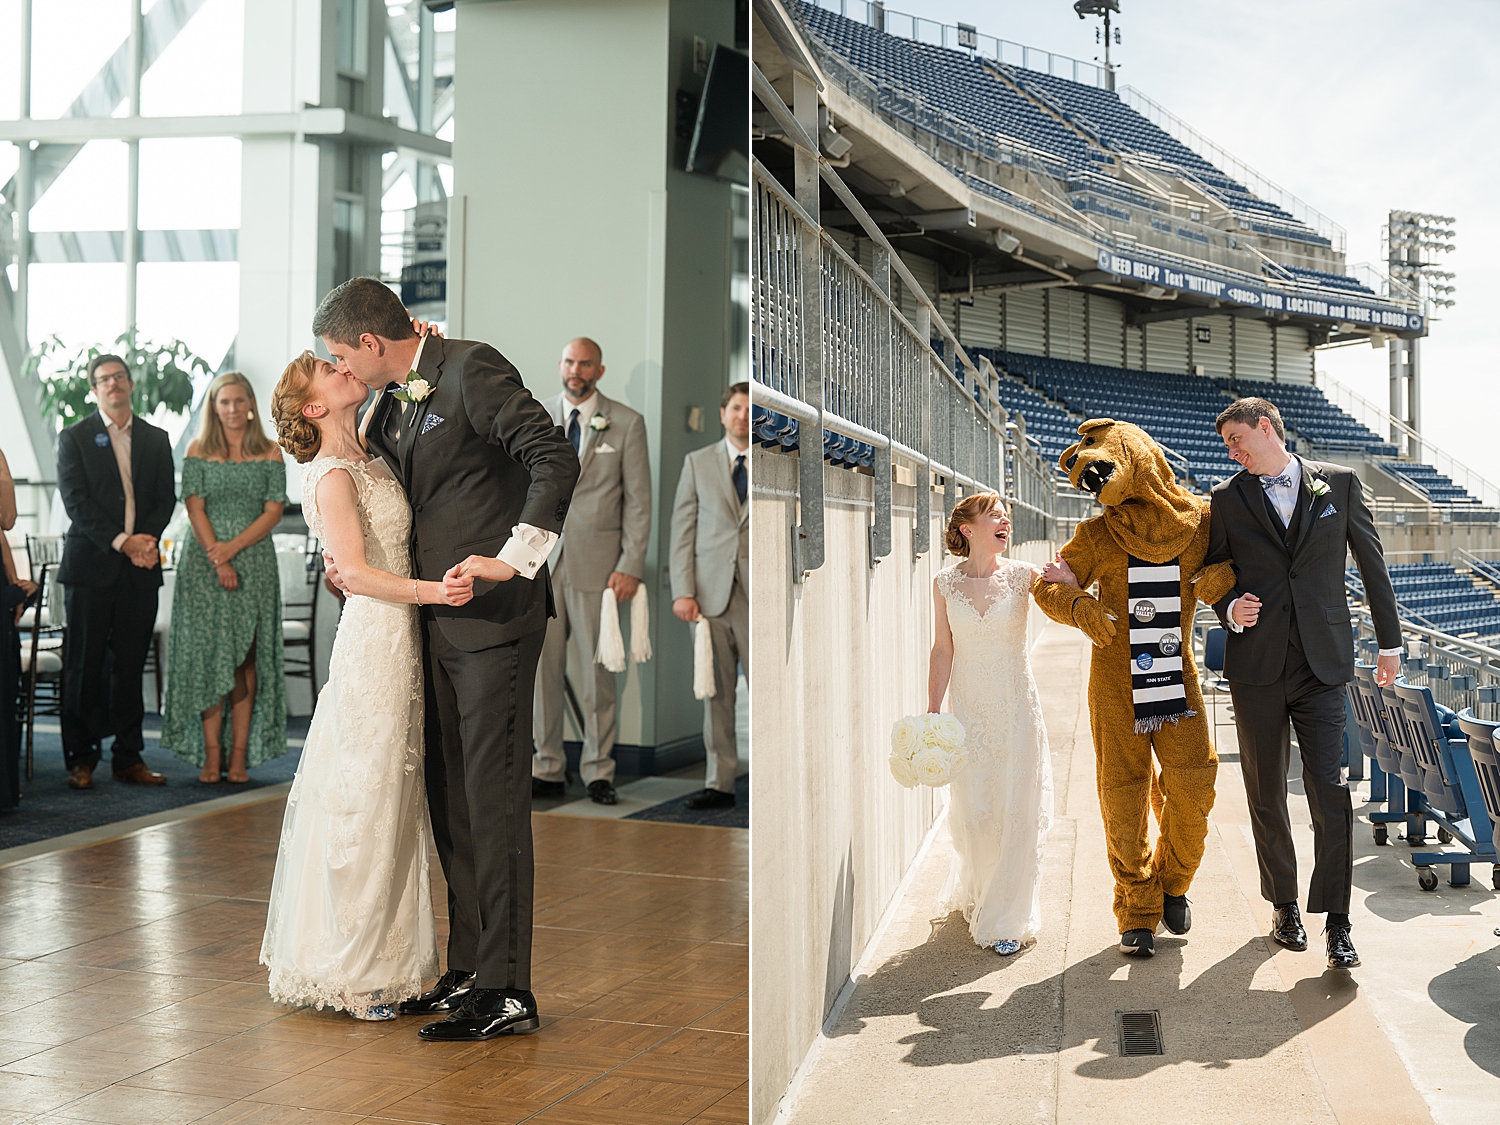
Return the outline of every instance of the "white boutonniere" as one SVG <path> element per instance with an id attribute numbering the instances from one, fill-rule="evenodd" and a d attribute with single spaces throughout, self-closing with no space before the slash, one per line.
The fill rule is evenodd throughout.
<path id="1" fill-rule="evenodd" d="M 1315 499 L 1327 495 L 1330 491 L 1330 487 L 1327 482 L 1319 478 L 1310 477 L 1310 490 L 1312 495 Z"/>
<path id="2" fill-rule="evenodd" d="M 610 427 L 610 419 L 604 415 L 597 413 L 592 416 L 589 424 L 591 430 L 598 432 L 602 432 L 606 430 Z"/>
<path id="3" fill-rule="evenodd" d="M 420 403 L 429 397 L 433 391 L 433 386 L 424 379 L 420 377 L 416 371 L 410 371 L 402 390 L 393 392 L 394 397 L 401 401 L 409 403 Z"/>

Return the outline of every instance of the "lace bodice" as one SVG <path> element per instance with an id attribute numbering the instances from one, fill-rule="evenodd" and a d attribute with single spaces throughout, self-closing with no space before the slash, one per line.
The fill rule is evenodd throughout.
<path id="1" fill-rule="evenodd" d="M 957 564 L 938 573 L 935 587 L 944 600 L 955 649 L 947 704 L 966 729 L 966 760 L 951 785 L 950 829 L 957 859 L 940 902 L 940 909 L 962 909 L 977 944 L 987 945 L 1001 938 L 1028 940 L 1036 935 L 1040 922 L 1036 883 L 1041 846 L 1052 817 L 1052 786 L 1045 727 L 1029 659 L 1027 628 L 1034 571 L 1027 563 L 1003 558 L 994 575 L 976 579 Z"/>
<path id="2" fill-rule="evenodd" d="M 384 463 L 376 460 L 362 464 L 335 457 L 320 457 L 305 465 L 302 488 L 304 517 L 310 529 L 320 540 L 325 538 L 323 520 L 317 499 L 317 486 L 326 474 L 335 469 L 346 469 L 356 485 L 358 508 L 365 541 L 366 561 L 371 567 L 403 577 L 411 577 L 410 547 L 411 509 L 404 490 L 385 468 Z"/>

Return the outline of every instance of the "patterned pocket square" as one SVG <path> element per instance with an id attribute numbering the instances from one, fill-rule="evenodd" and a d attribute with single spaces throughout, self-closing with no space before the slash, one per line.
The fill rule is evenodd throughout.
<path id="1" fill-rule="evenodd" d="M 1320 519 L 1335 515 L 1338 511 L 1333 504 L 1330 502 L 1318 518 Z"/>
<path id="2" fill-rule="evenodd" d="M 420 433 L 425 434 L 432 429 L 443 423 L 445 419 L 432 413 L 428 413 L 425 418 Z"/>

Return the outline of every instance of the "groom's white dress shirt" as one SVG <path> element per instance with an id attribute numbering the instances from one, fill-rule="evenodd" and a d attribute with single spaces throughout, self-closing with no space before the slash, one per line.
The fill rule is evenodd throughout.
<path id="1" fill-rule="evenodd" d="M 1278 479 L 1266 484 L 1267 477 L 1260 478 L 1268 498 L 1284 526 L 1289 526 L 1300 496 L 1302 465 L 1298 457 L 1292 456 L 1285 467 L 1269 477 L 1284 476 L 1290 479 L 1289 486 Z M 1228 608 L 1229 629 L 1237 633 L 1242 633 L 1245 627 L 1234 620 L 1234 611 L 1239 599 L 1235 598 Z M 1402 655 L 1403 648 L 1379 649 L 1380 656 Z"/>

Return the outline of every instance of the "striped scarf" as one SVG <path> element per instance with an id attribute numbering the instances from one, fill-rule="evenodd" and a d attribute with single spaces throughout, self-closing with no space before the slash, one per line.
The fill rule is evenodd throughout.
<path id="1" fill-rule="evenodd" d="M 1195 716 L 1196 712 L 1187 708 L 1183 674 L 1183 637 L 1180 589 L 1180 569 L 1177 558 L 1157 565 L 1130 555 L 1128 574 L 1128 603 L 1130 618 L 1130 650 L 1135 732 L 1142 735 L 1160 730 L 1164 723 Z"/>

